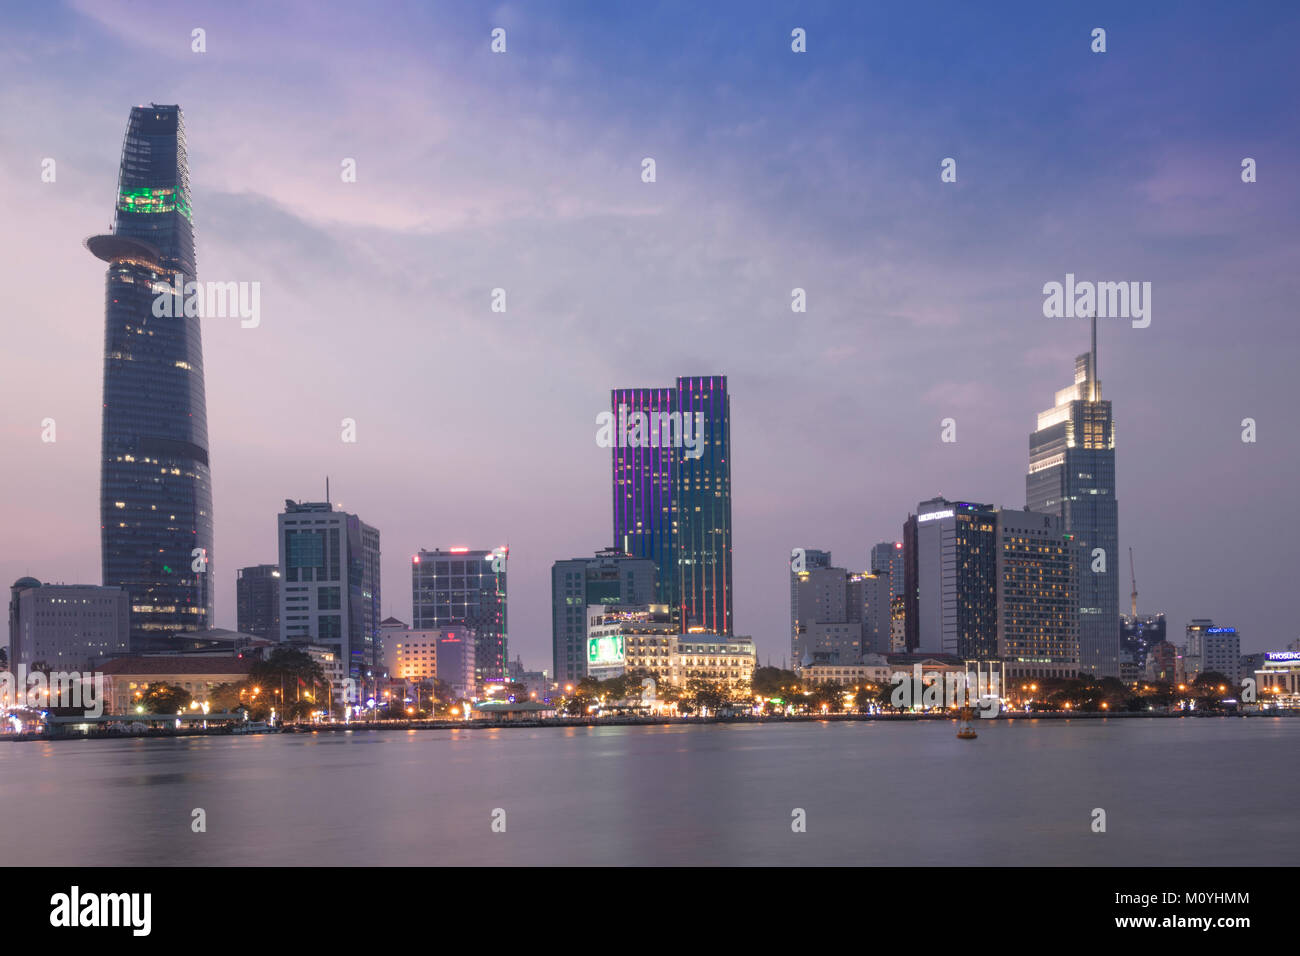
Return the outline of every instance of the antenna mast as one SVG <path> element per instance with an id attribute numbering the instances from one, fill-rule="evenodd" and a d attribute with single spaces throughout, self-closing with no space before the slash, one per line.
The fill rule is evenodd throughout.
<path id="1" fill-rule="evenodd" d="M 1137 617 L 1137 606 L 1138 594 L 1136 582 L 1132 548 L 1130 546 L 1129 551 L 1132 586 L 1131 599 L 1131 616 L 1135 621 Z"/>

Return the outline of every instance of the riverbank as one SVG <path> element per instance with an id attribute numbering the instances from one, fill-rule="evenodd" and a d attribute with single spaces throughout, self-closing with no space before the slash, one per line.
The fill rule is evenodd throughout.
<path id="1" fill-rule="evenodd" d="M 257 731 L 236 730 L 236 724 L 213 727 L 158 728 L 133 731 L 93 731 L 85 733 L 29 733 L 0 735 L 0 741 L 38 741 L 211 736 L 242 736 L 263 733 L 311 734 L 316 733 L 348 733 L 360 731 L 471 730 L 513 728 L 558 728 L 620 726 L 656 726 L 718 724 L 774 724 L 807 723 L 953 721 L 955 716 L 945 713 L 866 714 L 835 714 L 755 716 L 751 715 L 697 716 L 558 717 L 525 719 L 417 720 L 306 724 L 290 724 L 273 730 Z M 1052 721 L 1141 720 L 1196 718 L 1268 718 L 1295 717 L 1297 713 L 1280 711 L 1213 714 L 1180 711 L 1104 712 L 1039 712 L 1005 711 L 988 720 Z M 977 729 L 985 720 L 976 720 Z"/>

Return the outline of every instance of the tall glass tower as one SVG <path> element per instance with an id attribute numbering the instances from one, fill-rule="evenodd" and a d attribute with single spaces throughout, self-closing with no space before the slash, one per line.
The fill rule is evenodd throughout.
<path id="1" fill-rule="evenodd" d="M 173 295 L 168 318 L 155 315 L 154 300 L 195 279 L 195 259 L 184 123 L 180 107 L 157 105 L 133 107 L 123 144 L 112 233 L 88 238 L 86 247 L 107 264 L 101 479 L 102 570 L 104 584 L 122 586 L 131 597 L 131 650 L 166 648 L 179 633 L 212 626 L 213 525 L 202 352 L 198 315 L 185 316 L 179 297 Z"/>
<path id="2" fill-rule="evenodd" d="M 675 388 L 633 388 L 612 390 L 611 401 L 620 436 L 613 449 L 612 472 L 614 548 L 636 557 L 654 559 L 657 570 L 657 602 L 673 607 L 681 629 L 696 628 L 715 635 L 733 634 L 730 456 L 730 407 L 726 376 L 678 377 Z M 673 433 L 691 438 L 691 446 L 669 440 Z M 639 434 L 641 439 L 624 442 L 623 437 Z M 664 416 L 675 416 L 670 426 Z"/>
<path id="3" fill-rule="evenodd" d="M 1079 670 L 1099 676 L 1119 677 L 1120 623 L 1118 597 L 1118 518 L 1115 491 L 1115 429 L 1110 402 L 1102 400 L 1101 384 L 1097 376 L 1096 317 L 1092 317 L 1092 351 L 1077 357 L 1074 385 L 1057 392 L 1055 407 L 1039 414 L 1037 430 L 1029 437 L 1029 468 L 1026 485 L 1028 510 L 1055 514 L 1063 519 L 1063 529 L 1079 547 Z"/>

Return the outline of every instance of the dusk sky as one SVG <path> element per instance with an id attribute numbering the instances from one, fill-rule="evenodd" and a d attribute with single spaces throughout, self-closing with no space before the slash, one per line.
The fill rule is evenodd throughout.
<path id="1" fill-rule="evenodd" d="M 596 446 L 596 421 L 613 387 L 671 385 L 678 375 L 727 374 L 731 396 L 736 633 L 755 637 L 761 663 L 788 658 L 790 547 L 828 548 L 839 565 L 865 569 L 872 543 L 899 539 L 907 512 L 934 495 L 1023 509 L 1029 434 L 1088 346 L 1088 321 L 1043 317 L 1043 284 L 1064 279 L 1152 282 L 1151 326 L 1101 320 L 1099 373 L 1117 423 L 1120 607 L 1128 610 L 1128 547 L 1136 554 L 1140 611 L 1168 613 L 1172 640 L 1194 616 L 1241 628 L 1243 652 L 1282 648 L 1295 637 L 1297 537 L 1286 530 L 1300 458 L 1297 399 L 1300 185 L 1294 4 L 783 4 L 318 4 L 88 3 L 7 9 L 0 44 L 0 184 L 6 327 L 0 370 L 0 578 L 100 584 L 99 471 L 105 268 L 81 242 L 110 228 L 122 139 L 131 105 L 178 102 L 186 117 L 199 279 L 261 282 L 261 326 L 205 318 L 203 336 L 215 519 L 216 625 L 235 628 L 235 569 L 276 559 L 275 521 L 285 499 L 332 500 L 382 531 L 384 614 L 411 621 L 410 557 L 419 548 L 509 545 L 509 656 L 551 670 L 550 564 L 611 545 L 610 450 Z M 492 28 L 507 30 L 507 53 L 489 51 Z M 944 157 L 957 159 L 957 183 L 939 181 Z M 792 288 L 807 290 L 807 313 L 790 311 Z M 1107 30 L 1107 52 L 1090 52 L 1092 28 Z M 790 51 L 794 27 L 807 30 L 807 54 Z M 1258 182 L 1242 183 L 1242 158 L 1257 160 Z M 641 182 L 642 157 L 656 159 L 657 182 Z M 494 287 L 507 290 L 507 313 L 490 311 Z M 342 419 L 356 419 L 358 442 L 341 442 Z M 940 442 L 942 419 L 956 419 L 957 442 Z M 357 183 L 341 182 L 343 159 L 356 158 Z M 1255 418 L 1259 440 L 1243 443 L 1241 421 Z M 57 181 L 41 182 L 42 159 L 57 161 Z M 193 28 L 206 30 L 206 53 L 191 52 Z M 56 419 L 57 442 L 41 442 L 44 418 Z"/>

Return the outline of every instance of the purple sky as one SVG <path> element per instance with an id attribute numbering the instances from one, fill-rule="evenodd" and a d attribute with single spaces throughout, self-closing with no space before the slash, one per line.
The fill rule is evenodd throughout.
<path id="1" fill-rule="evenodd" d="M 1135 548 L 1142 611 L 1167 611 L 1173 634 L 1200 615 L 1243 629 L 1243 650 L 1278 649 L 1294 639 L 1295 536 L 1285 531 L 1300 454 L 1295 392 L 1298 192 L 1296 14 L 1285 4 L 1248 4 L 1212 14 L 1190 5 L 1017 7 L 1000 19 L 960 3 L 870 12 L 855 5 L 653 5 L 603 14 L 597 4 L 388 6 L 90 3 L 7 14 L 0 49 L 0 208 L 4 209 L 5 348 L 0 363 L 0 577 L 99 582 L 98 464 L 104 269 L 79 243 L 110 223 L 121 140 L 132 104 L 180 102 L 186 113 L 200 279 L 261 282 L 262 326 L 206 319 L 204 341 L 215 508 L 218 625 L 234 627 L 234 569 L 275 559 L 275 516 L 286 498 L 333 498 L 382 530 L 385 613 L 410 620 L 409 555 L 421 546 L 510 547 L 510 650 L 533 668 L 550 665 L 549 565 L 611 543 L 610 452 L 595 445 L 595 420 L 614 386 L 669 385 L 680 374 L 728 374 L 732 396 L 736 628 L 776 662 L 788 654 L 787 560 L 791 546 L 830 548 L 839 564 L 864 567 L 873 542 L 897 538 L 907 511 L 934 494 L 1023 508 L 1028 435 L 1087 345 L 1087 322 L 1042 317 L 1042 284 L 1065 278 L 1153 282 L 1151 327 L 1103 320 L 1099 370 L 1117 417 L 1122 607 L 1127 607 L 1127 547 Z M 1108 28 L 1108 53 L 1089 52 L 1092 27 Z M 793 26 L 808 29 L 808 54 L 789 52 Z M 957 158 L 958 183 L 940 183 L 939 161 Z M 809 312 L 791 314 L 790 289 L 807 289 Z M 488 52 L 494 26 L 507 29 L 508 53 Z M 1258 160 L 1259 182 L 1240 182 L 1243 156 Z M 342 418 L 357 419 L 359 443 L 340 442 Z M 507 289 L 508 313 L 489 311 L 492 288 Z M 339 181 L 343 158 L 357 158 L 358 183 Z M 206 29 L 208 53 L 190 52 L 191 28 Z M 658 182 L 640 182 L 643 156 L 657 159 Z M 939 442 L 944 417 L 957 419 L 957 444 Z M 1258 420 L 1258 443 L 1239 440 L 1245 416 Z M 40 182 L 42 158 L 57 160 L 57 183 Z M 40 442 L 43 418 L 57 420 L 57 443 Z"/>

